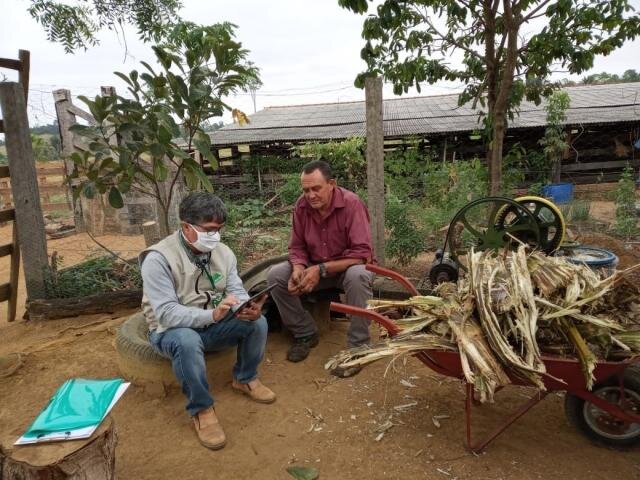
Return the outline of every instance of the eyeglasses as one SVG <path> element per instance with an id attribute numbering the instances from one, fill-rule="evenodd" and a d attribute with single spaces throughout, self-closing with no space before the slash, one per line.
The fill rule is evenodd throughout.
<path id="1" fill-rule="evenodd" d="M 201 225 L 186 223 L 185 221 L 186 224 L 190 226 L 197 231 L 206 233 L 210 234 L 214 234 L 218 233 L 224 228 L 224 224 L 214 227 L 205 227 Z"/>

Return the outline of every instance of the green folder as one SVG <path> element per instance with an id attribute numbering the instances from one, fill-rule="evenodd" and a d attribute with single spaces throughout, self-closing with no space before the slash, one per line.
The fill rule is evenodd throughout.
<path id="1" fill-rule="evenodd" d="M 102 380 L 72 379 L 66 381 L 55 393 L 45 408 L 38 416 L 22 437 L 26 439 L 42 437 L 46 435 L 58 432 L 66 432 L 72 430 L 99 425 L 105 416 L 112 401 L 123 380 L 119 378 Z"/>

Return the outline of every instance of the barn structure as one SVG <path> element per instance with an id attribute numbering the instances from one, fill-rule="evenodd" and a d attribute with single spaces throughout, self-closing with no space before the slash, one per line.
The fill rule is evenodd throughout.
<path id="1" fill-rule="evenodd" d="M 567 112 L 566 128 L 570 146 L 565 153 L 562 166 L 562 180 L 580 183 L 616 180 L 627 161 L 636 167 L 640 164 L 640 83 L 611 84 L 565 87 L 571 98 L 571 105 Z M 223 165 L 233 165 L 233 160 L 245 155 L 265 155 L 290 156 L 293 146 L 307 142 L 324 142 L 341 140 L 355 136 L 365 137 L 365 101 L 350 102 L 268 107 L 250 116 L 250 124 L 242 126 L 236 124 L 228 125 L 211 134 L 212 145 Z M 458 106 L 458 94 L 395 98 L 384 100 L 384 120 L 385 150 L 393 149 L 418 142 L 422 148 L 431 149 L 442 160 L 468 159 L 474 156 L 483 157 L 485 148 L 477 132 L 480 127 L 478 111 L 471 108 L 470 104 Z M 541 149 L 537 141 L 543 136 L 546 123 L 544 105 L 525 102 L 520 106 L 519 114 L 510 122 L 505 141 L 505 151 L 518 142 L 527 150 Z"/>

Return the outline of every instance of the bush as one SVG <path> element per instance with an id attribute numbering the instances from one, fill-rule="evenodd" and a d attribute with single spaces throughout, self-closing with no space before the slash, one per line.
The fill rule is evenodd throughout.
<path id="1" fill-rule="evenodd" d="M 636 200 L 635 195 L 635 185 L 633 177 L 633 169 L 627 164 L 619 181 L 615 192 L 616 214 L 616 219 L 614 225 L 614 231 L 618 234 L 628 238 L 638 234 L 637 217 L 635 207 Z"/>
<path id="2" fill-rule="evenodd" d="M 293 205 L 300 196 L 301 194 L 300 173 L 296 173 L 294 174 L 288 174 L 284 176 L 285 183 L 277 189 L 277 192 L 283 205 Z"/>
<path id="3" fill-rule="evenodd" d="M 309 143 L 294 147 L 294 151 L 305 163 L 314 160 L 323 160 L 331 165 L 335 176 L 338 180 L 339 184 L 343 185 L 352 190 L 356 190 L 359 188 L 366 187 L 366 162 L 364 154 L 364 139 L 360 137 L 353 137 L 341 142 L 315 143 Z"/>
<path id="4" fill-rule="evenodd" d="M 590 216 L 590 211 L 591 203 L 588 201 L 583 201 L 577 200 L 568 204 L 559 206 L 561 212 L 566 222 L 585 222 L 589 220 Z"/>
<path id="5" fill-rule="evenodd" d="M 120 290 L 133 289 L 142 289 L 142 281 L 139 267 L 136 263 L 132 264 L 126 263 L 112 256 L 100 256 L 74 266 L 58 271 L 57 268 L 62 259 L 54 263 L 51 277 L 46 281 L 45 286 L 47 298 L 66 298 L 79 297 Z"/>
<path id="6" fill-rule="evenodd" d="M 385 226 L 389 232 L 389 236 L 386 240 L 385 245 L 385 252 L 386 256 L 396 259 L 401 265 L 406 265 L 420 253 L 424 250 L 424 235 L 417 227 L 410 217 L 406 204 L 393 195 L 386 197 L 385 208 Z"/>

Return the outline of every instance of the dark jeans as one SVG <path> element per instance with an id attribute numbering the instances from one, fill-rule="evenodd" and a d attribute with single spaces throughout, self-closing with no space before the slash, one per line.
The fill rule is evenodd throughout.
<path id="1" fill-rule="evenodd" d="M 254 322 L 239 320 L 234 318 L 220 323 L 215 323 L 201 329 L 185 328 L 173 328 L 159 334 L 154 331 L 149 334 L 149 341 L 155 350 L 172 361 L 173 370 L 188 400 L 186 409 L 192 416 L 214 404 L 214 400 L 209 392 L 209 386 L 207 380 L 204 353 L 218 351 L 237 346 L 237 360 L 233 370 L 233 377 L 240 383 L 248 383 L 257 377 L 257 368 L 263 359 L 267 335 L 267 321 L 263 316 Z"/>

